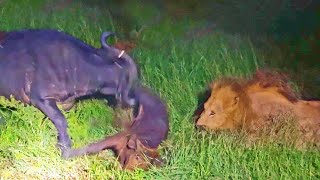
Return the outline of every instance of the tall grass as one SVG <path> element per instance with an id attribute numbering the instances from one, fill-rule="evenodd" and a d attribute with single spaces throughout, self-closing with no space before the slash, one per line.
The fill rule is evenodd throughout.
<path id="1" fill-rule="evenodd" d="M 184 36 L 188 30 L 205 24 L 205 22 L 184 19 L 177 22 L 166 18 L 158 23 L 148 27 L 141 35 L 137 42 L 138 46 L 131 54 L 139 65 L 141 73 L 141 82 L 155 90 L 167 103 L 170 115 L 170 131 L 168 139 L 162 144 L 161 149 L 165 164 L 160 168 L 152 168 L 148 171 L 137 170 L 133 172 L 122 171 L 116 159 L 110 151 L 103 152 L 98 155 L 80 157 L 70 160 L 61 160 L 59 151 L 55 148 L 56 138 L 56 130 L 50 121 L 40 111 L 33 107 L 24 105 L 14 100 L 0 99 L 0 117 L 5 120 L 0 120 L 0 179 L 176 179 L 315 179 L 320 178 L 320 155 L 317 149 L 298 150 L 289 144 L 273 141 L 269 143 L 254 143 L 248 146 L 241 134 L 237 133 L 224 132 L 211 134 L 195 129 L 192 118 L 193 111 L 197 108 L 198 99 L 197 94 L 203 91 L 209 82 L 220 76 L 248 76 L 258 67 L 264 66 L 263 55 L 258 53 L 247 38 L 227 34 L 217 30 L 197 39 Z M 62 9 L 57 8 L 55 3 L 45 1 L 30 0 L 26 1 L 0 1 L 0 24 L 1 30 L 9 30 L 25 28 L 53 28 L 65 31 L 94 46 L 99 47 L 99 37 L 102 31 L 121 29 L 107 9 L 88 7 L 76 2 Z M 64 112 L 69 124 L 69 132 L 76 148 L 102 138 L 106 135 L 114 133 L 118 130 L 111 126 L 113 111 L 101 100 L 93 99 L 79 102 L 70 112 Z M 133 11 L 137 17 L 144 17 L 143 11 Z"/>

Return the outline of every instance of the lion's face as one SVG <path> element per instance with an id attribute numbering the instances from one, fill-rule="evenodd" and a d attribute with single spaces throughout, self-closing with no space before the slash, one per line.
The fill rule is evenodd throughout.
<path id="1" fill-rule="evenodd" d="M 197 126 L 204 126 L 204 127 L 212 130 L 221 129 L 233 129 L 235 128 L 234 119 L 233 119 L 236 113 L 237 108 L 239 100 L 239 97 L 237 93 L 232 90 L 228 85 L 227 87 L 223 87 L 218 89 L 213 88 L 213 89 L 212 93 L 210 97 L 204 105 L 204 110 L 200 116 L 200 117 L 197 122 Z"/>

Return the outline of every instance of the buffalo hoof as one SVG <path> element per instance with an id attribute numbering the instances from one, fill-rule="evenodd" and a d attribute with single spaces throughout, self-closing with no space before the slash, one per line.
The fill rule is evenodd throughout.
<path id="1" fill-rule="evenodd" d="M 59 143 L 57 143 L 56 146 L 56 148 L 60 150 L 61 152 L 61 156 L 64 157 L 65 155 L 64 154 L 68 155 L 70 150 L 71 150 L 71 145 L 66 145 Z"/>
<path id="2" fill-rule="evenodd" d="M 63 151 L 62 152 L 62 158 L 67 159 L 68 159 L 82 155 L 88 154 L 87 153 L 87 152 L 86 148 L 82 148 L 76 149 L 68 148 L 70 149 L 67 149 Z"/>
<path id="3" fill-rule="evenodd" d="M 73 153 L 71 152 L 73 152 L 71 148 L 67 149 L 63 149 L 65 150 L 61 151 L 61 157 L 64 159 L 68 159 L 74 156 L 72 156 Z"/>

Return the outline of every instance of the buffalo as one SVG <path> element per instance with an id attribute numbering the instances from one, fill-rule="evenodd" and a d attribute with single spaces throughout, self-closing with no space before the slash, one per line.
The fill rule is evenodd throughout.
<path id="1" fill-rule="evenodd" d="M 16 99 L 24 103 L 32 105 L 42 111 L 52 122 L 56 128 L 58 133 L 58 146 L 62 152 L 62 156 L 72 147 L 71 140 L 67 132 L 67 122 L 62 112 L 58 109 L 57 104 L 62 104 L 63 109 L 67 110 L 71 108 L 77 99 L 98 94 L 112 96 L 118 101 L 131 107 L 135 104 L 134 99 L 129 97 L 129 92 L 133 89 L 134 85 L 138 78 L 137 71 L 137 66 L 131 57 L 123 51 L 110 46 L 105 41 L 114 34 L 111 32 L 103 32 L 101 36 L 101 48 L 95 48 L 68 34 L 60 31 L 48 29 L 28 29 L 1 33 L 0 44 L 0 71 L 2 75 L 0 78 L 0 96 L 4 96 L 8 98 L 12 96 Z"/>
<path id="2" fill-rule="evenodd" d="M 134 91 L 134 97 L 137 103 L 135 107 L 135 116 L 131 122 L 125 128 L 125 130 L 111 136 L 109 136 L 102 140 L 95 143 L 92 143 L 84 147 L 70 150 L 66 156 L 70 158 L 76 156 L 87 154 L 94 154 L 105 149 L 110 149 L 115 152 L 121 165 L 125 169 L 132 170 L 136 168 L 148 169 L 149 165 L 161 165 L 162 163 L 159 155 L 158 148 L 159 144 L 163 142 L 167 137 L 169 127 L 167 107 L 160 98 L 152 93 L 146 87 L 136 87 Z"/>

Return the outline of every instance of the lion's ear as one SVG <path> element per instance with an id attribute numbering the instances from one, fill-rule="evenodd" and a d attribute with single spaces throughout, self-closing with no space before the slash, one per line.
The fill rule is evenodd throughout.
<path id="1" fill-rule="evenodd" d="M 210 90 L 214 89 L 215 83 L 213 82 L 211 82 L 208 86 Z"/>
<path id="2" fill-rule="evenodd" d="M 237 95 L 234 99 L 234 105 L 237 105 L 239 101 L 239 97 Z"/>

